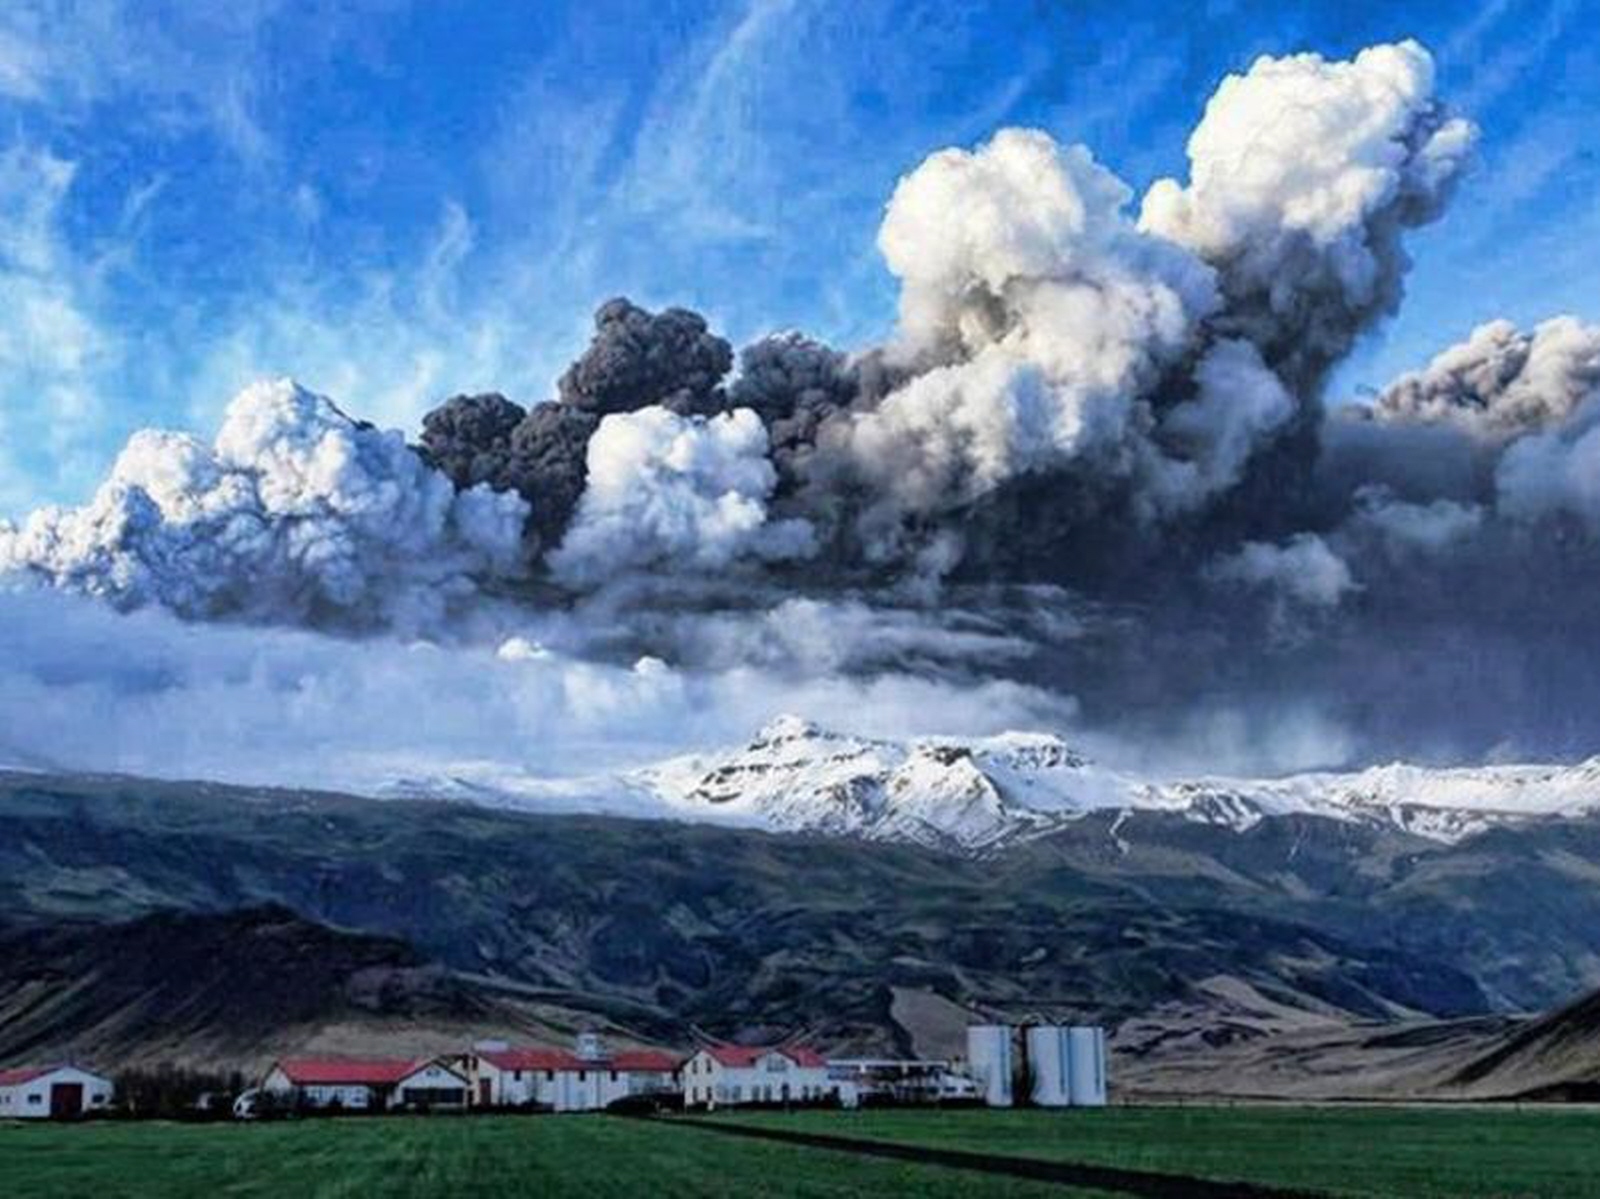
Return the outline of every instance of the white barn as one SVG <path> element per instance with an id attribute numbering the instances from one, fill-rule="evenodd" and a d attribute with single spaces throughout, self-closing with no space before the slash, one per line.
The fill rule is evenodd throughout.
<path id="1" fill-rule="evenodd" d="M 811 1049 L 795 1046 L 773 1047 L 709 1046 L 696 1051 L 684 1065 L 682 1077 L 686 1106 L 712 1108 L 745 1104 L 824 1102 L 835 1098 L 849 1106 L 855 1103 L 854 1085 L 831 1077 L 826 1060 Z"/>
<path id="2" fill-rule="evenodd" d="M 677 1056 L 662 1051 L 646 1049 L 608 1051 L 591 1035 L 580 1037 L 578 1052 L 552 1048 L 479 1047 L 467 1058 L 467 1069 L 473 1080 L 473 1102 L 480 1106 L 542 1106 L 558 1112 L 601 1110 L 618 1100 L 634 1096 L 676 1094 L 680 1088 Z"/>
<path id="3" fill-rule="evenodd" d="M 111 1080 L 71 1065 L 0 1070 L 0 1119 L 70 1118 L 110 1109 L 115 1091 Z"/>

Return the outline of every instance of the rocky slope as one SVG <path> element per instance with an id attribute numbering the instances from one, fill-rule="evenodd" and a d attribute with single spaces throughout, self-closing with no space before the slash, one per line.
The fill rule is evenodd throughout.
<path id="1" fill-rule="evenodd" d="M 377 1029 L 516 1023 L 476 1013 L 486 995 L 513 996 L 518 1011 L 567 1026 L 589 1019 L 647 1040 L 679 1044 L 697 1031 L 716 1036 L 810 1035 L 840 1047 L 902 1051 L 934 1034 L 950 1012 L 1091 1019 L 1129 1030 L 1124 1043 L 1159 1062 L 1162 1047 L 1245 1045 L 1278 1033 L 1540 1011 L 1600 984 L 1600 819 L 1557 815 L 1501 823 L 1445 841 L 1387 820 L 1264 812 L 1248 823 L 1203 819 L 1199 809 L 1084 807 L 981 856 L 850 836 L 785 834 L 691 822 L 515 812 L 481 806 L 125 779 L 0 774 L 0 911 L 8 944 L 33 949 L 0 954 L 0 1024 L 22 1029 L 21 1012 L 50 1013 L 51 1044 L 112 1031 L 127 1044 L 210 1043 L 250 1024 L 228 1006 L 229 983 L 253 978 L 225 949 L 316 981 L 321 1006 L 307 1016 L 273 1000 L 266 1023 L 293 1042 L 329 1029 L 320 1046 Z M 274 904 L 321 930 L 253 943 L 197 930 L 163 938 L 146 929 L 148 971 L 112 959 L 133 936 L 113 924 L 214 917 Z M 347 980 L 377 965 L 400 1004 L 365 1008 Z M 196 997 L 158 986 L 168 976 L 199 987 Z M 1047 769 L 1065 774 L 1080 768 L 1063 759 Z"/>

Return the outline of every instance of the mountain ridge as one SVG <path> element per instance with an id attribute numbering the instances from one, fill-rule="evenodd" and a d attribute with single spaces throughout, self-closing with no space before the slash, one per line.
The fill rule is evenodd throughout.
<path id="1" fill-rule="evenodd" d="M 1054 734 L 1011 732 L 983 738 L 871 738 L 835 731 L 793 715 L 772 720 L 743 745 L 677 757 L 616 775 L 564 780 L 497 774 L 394 780 L 377 791 L 391 797 L 442 797 L 525 810 L 590 811 L 754 826 L 774 830 L 916 844 L 957 854 L 987 856 L 1056 832 L 1094 812 L 1162 812 L 1243 832 L 1270 816 L 1308 815 L 1393 830 L 1451 845 L 1493 828 L 1581 816 L 1600 809 L 1600 756 L 1569 765 L 1416 766 L 1397 762 L 1353 771 L 1319 771 L 1261 779 L 1215 776 L 1170 779 L 1150 778 L 1099 764 Z"/>

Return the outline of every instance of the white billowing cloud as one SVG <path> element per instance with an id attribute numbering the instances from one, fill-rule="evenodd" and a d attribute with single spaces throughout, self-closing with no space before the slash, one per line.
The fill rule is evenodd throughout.
<path id="1" fill-rule="evenodd" d="M 1278 596 L 1314 608 L 1336 607 L 1346 595 L 1357 587 L 1347 564 L 1316 534 L 1300 533 L 1279 544 L 1251 541 L 1234 553 L 1217 559 L 1208 567 L 1208 574 L 1214 581 L 1267 590 Z"/>
<path id="2" fill-rule="evenodd" d="M 766 428 L 751 409 L 739 409 L 708 418 L 680 416 L 661 407 L 653 406 L 604 418 L 587 446 L 587 483 L 570 530 L 549 560 L 557 577 L 580 586 L 646 567 L 686 573 L 718 571 L 745 557 L 772 560 L 807 556 L 813 548 L 812 530 L 804 521 L 768 521 L 767 502 L 778 480 L 768 456 Z"/>
<path id="3" fill-rule="evenodd" d="M 472 600 L 482 579 L 519 573 L 521 530 L 528 508 L 520 498 L 479 488 L 457 494 L 448 479 L 425 465 L 399 434 L 357 425 L 326 399 L 285 380 L 255 384 L 236 396 L 211 447 L 183 434 L 144 431 L 131 438 L 105 483 L 84 508 L 41 508 L 17 527 L 0 523 L 0 576 L 33 577 L 63 589 L 96 595 L 126 609 L 155 603 L 190 618 L 239 616 L 270 621 L 430 629 L 456 604 Z"/>
<path id="4" fill-rule="evenodd" d="M 1504 320 L 1491 321 L 1476 328 L 1467 340 L 1440 352 L 1423 370 L 1405 373 L 1384 389 L 1371 406 L 1372 413 L 1382 421 L 1448 425 L 1494 442 L 1541 430 L 1564 422 L 1584 401 L 1600 393 L 1600 325 L 1585 324 L 1571 316 L 1561 316 L 1540 323 L 1529 333 Z"/>
<path id="5" fill-rule="evenodd" d="M 1262 346 L 1304 359 L 1308 382 L 1345 351 L 1362 328 L 1397 304 L 1403 274 L 1409 264 L 1399 241 L 1404 228 L 1434 220 L 1470 157 L 1477 131 L 1469 121 L 1444 115 L 1435 100 L 1432 56 L 1413 40 L 1365 49 L 1350 61 L 1328 61 L 1315 54 L 1258 58 L 1247 73 L 1223 80 L 1188 142 L 1190 182 L 1162 179 L 1145 196 L 1140 227 L 1190 248 L 1218 269 L 1228 306 L 1221 323 Z"/>
<path id="6" fill-rule="evenodd" d="M 897 184 L 879 234 L 879 246 L 891 271 L 901 280 L 900 321 L 903 335 L 915 348 L 958 348 L 972 354 L 1008 339 L 1031 339 L 1041 362 L 1054 351 L 1067 369 L 1101 369 L 1118 378 L 1128 372 L 1126 364 L 1079 362 L 1073 347 L 1042 344 L 1066 322 L 1033 325 L 1029 317 L 1087 317 L 1100 326 L 1088 335 L 1135 354 L 1148 342 L 1182 345 L 1192 316 L 1213 304 L 1210 272 L 1188 257 L 1136 231 L 1127 213 L 1132 190 L 1082 146 L 1061 146 L 1041 130 L 1005 129 L 975 151 L 948 149 L 933 154 Z"/>
<path id="7" fill-rule="evenodd" d="M 1013 475 L 1116 445 L 1133 419 L 1135 399 L 1189 346 L 1197 323 L 1216 303 L 1211 271 L 1186 252 L 1137 231 L 1125 211 L 1132 192 L 1081 146 L 1061 147 L 1043 132 L 1010 129 L 974 151 L 944 150 L 899 182 L 878 239 L 891 270 L 901 278 L 901 353 L 934 366 L 831 435 L 861 474 L 875 481 L 911 512 L 969 501 Z"/>

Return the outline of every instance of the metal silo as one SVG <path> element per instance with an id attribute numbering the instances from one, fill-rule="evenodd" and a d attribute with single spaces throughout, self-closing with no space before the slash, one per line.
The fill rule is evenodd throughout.
<path id="1" fill-rule="evenodd" d="M 1026 1042 L 1032 1102 L 1040 1107 L 1065 1107 L 1071 1102 L 1071 1066 L 1069 1030 L 1065 1027 L 1050 1025 L 1036 1025 L 1026 1029 Z"/>
<path id="2" fill-rule="evenodd" d="M 992 1107 L 1012 1107 L 1012 1075 L 1013 1065 L 1010 1027 L 1005 1025 L 974 1025 L 967 1028 L 968 1060 L 972 1076 L 986 1104 Z"/>
<path id="3" fill-rule="evenodd" d="M 1070 1102 L 1076 1106 L 1104 1106 L 1107 1100 L 1106 1053 L 1104 1029 L 1099 1027 L 1075 1026 L 1065 1030 L 1068 1053 Z"/>

